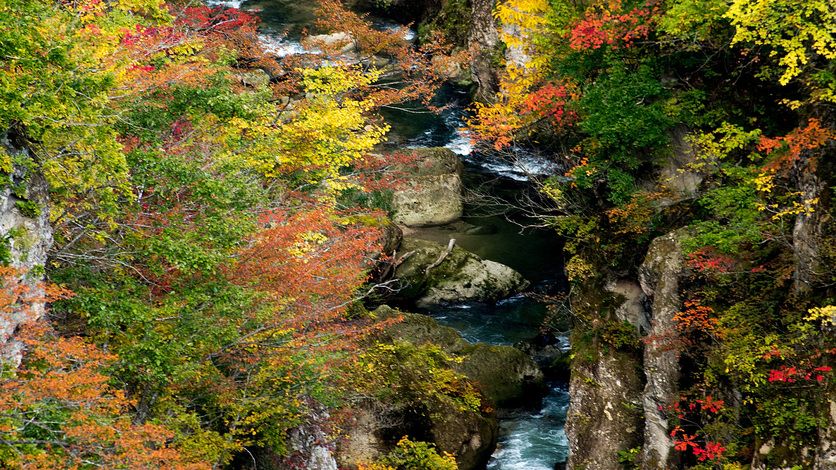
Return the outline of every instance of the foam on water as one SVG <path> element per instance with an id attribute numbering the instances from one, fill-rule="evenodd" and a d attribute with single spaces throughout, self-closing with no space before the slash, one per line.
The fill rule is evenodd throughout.
<path id="1" fill-rule="evenodd" d="M 498 447 L 487 467 L 488 470 L 553 470 L 556 463 L 566 460 L 568 453 L 568 442 L 563 427 L 569 399 L 565 384 L 555 384 L 548 396 L 544 398 L 543 407 L 538 414 L 504 420 L 501 423 Z"/>
<path id="2" fill-rule="evenodd" d="M 241 7 L 246 0 L 206 0 L 206 4 L 211 7 L 223 6 L 229 8 L 242 9 Z"/>
<path id="3" fill-rule="evenodd" d="M 300 42 L 268 34 L 259 34 L 259 40 L 267 52 L 278 57 L 282 57 L 312 52 L 317 52 L 306 49 Z"/>

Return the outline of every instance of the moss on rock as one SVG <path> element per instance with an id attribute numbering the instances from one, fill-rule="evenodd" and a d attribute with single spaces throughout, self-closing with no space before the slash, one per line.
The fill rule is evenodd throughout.
<path id="1" fill-rule="evenodd" d="M 517 293 L 528 287 L 529 283 L 517 272 L 502 264 L 487 260 L 483 260 L 474 254 L 456 246 L 439 265 L 426 271 L 445 252 L 446 247 L 430 241 L 405 238 L 399 250 L 400 253 L 414 252 L 396 271 L 396 277 L 408 283 L 399 294 L 405 298 L 414 300 L 419 307 L 446 302 L 476 301 L 493 302 Z"/>

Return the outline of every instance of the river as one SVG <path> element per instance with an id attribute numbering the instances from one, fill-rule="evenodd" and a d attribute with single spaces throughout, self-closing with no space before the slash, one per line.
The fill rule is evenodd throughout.
<path id="1" fill-rule="evenodd" d="M 458 130 L 464 126 L 465 108 L 469 101 L 466 92 L 445 85 L 435 97 L 437 104 L 449 105 L 441 114 L 384 110 L 383 117 L 391 127 L 390 142 L 399 148 L 440 146 L 450 148 L 459 155 L 465 165 L 465 185 L 470 186 L 487 186 L 506 193 L 524 189 L 530 174 L 545 174 L 551 171 L 550 163 L 534 156 L 523 156 L 515 164 L 473 151 L 468 138 Z M 564 289 L 562 242 L 552 232 L 530 229 L 521 232 L 520 226 L 478 204 L 469 204 L 462 224 L 416 230 L 411 236 L 446 244 L 450 238 L 456 238 L 457 244 L 481 257 L 505 264 L 517 270 L 532 282 L 534 292 L 553 294 Z M 486 470 L 553 470 L 556 464 L 567 460 L 568 442 L 564 433 L 564 423 L 569 402 L 568 385 L 564 382 L 550 382 L 550 390 L 539 409 L 504 412 L 501 416 L 498 447 Z M 467 341 L 509 346 L 535 336 L 546 314 L 545 306 L 525 295 L 519 295 L 493 304 L 467 303 L 424 311 L 440 323 L 457 329 Z M 274 54 L 282 56 L 302 52 L 298 39 L 303 28 L 312 23 L 314 11 L 312 3 L 282 0 L 263 1 L 207 0 L 207 4 L 252 10 L 261 18 L 262 40 Z M 380 28 L 397 27 L 395 23 L 376 18 L 375 23 Z M 558 337 L 561 350 L 569 350 L 568 337 Z"/>

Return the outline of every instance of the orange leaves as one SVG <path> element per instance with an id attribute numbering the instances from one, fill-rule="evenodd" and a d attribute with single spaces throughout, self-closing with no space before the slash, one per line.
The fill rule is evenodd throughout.
<path id="1" fill-rule="evenodd" d="M 91 463 L 104 468 L 156 469 L 161 468 L 189 470 L 207 469 L 212 466 L 205 462 L 193 461 L 168 444 L 175 434 L 159 424 L 134 425 L 126 412 L 131 405 L 123 392 L 108 385 L 109 378 L 103 371 L 116 357 L 78 338 L 55 338 L 45 325 L 32 323 L 21 328 L 18 338 L 26 344 L 25 366 L 0 382 L 0 438 L 17 450 L 15 454 L 0 454 L 0 465 L 26 469 L 65 469 L 86 468 Z"/>
<path id="2" fill-rule="evenodd" d="M 509 145 L 519 134 L 539 122 L 549 122 L 555 129 L 562 129 L 574 124 L 577 119 L 576 113 L 568 108 L 568 104 L 578 97 L 567 84 L 560 83 L 522 80 L 514 83 L 503 79 L 503 92 L 497 95 L 498 101 L 492 104 L 475 103 L 476 116 L 468 122 L 468 128 L 474 141 L 489 141 L 497 151 Z"/>
<path id="3" fill-rule="evenodd" d="M 795 162 L 801 160 L 803 152 L 821 147 L 830 139 L 836 138 L 836 132 L 828 128 L 822 128 L 817 119 L 810 119 L 805 127 L 796 129 L 785 137 L 769 138 L 763 137 L 758 145 L 759 150 L 769 155 L 786 146 L 788 152 L 779 156 L 764 167 L 765 170 L 773 172 L 788 170 Z M 816 168 L 812 166 L 811 171 Z"/>
<path id="4" fill-rule="evenodd" d="M 701 304 L 700 300 L 696 299 L 684 302 L 685 310 L 676 314 L 673 319 L 676 323 L 676 327 L 681 333 L 696 332 L 702 332 L 713 337 L 719 337 L 718 326 L 719 321 L 712 308 Z"/>
<path id="5" fill-rule="evenodd" d="M 629 201 L 613 209 L 606 211 L 609 220 L 613 227 L 613 233 L 618 234 L 630 234 L 641 235 L 647 233 L 653 226 L 653 222 L 652 218 L 657 212 L 659 202 L 666 194 L 662 192 L 650 193 L 638 191 L 632 194 Z M 575 167 L 572 171 L 580 170 L 583 167 Z"/>
<path id="6" fill-rule="evenodd" d="M 375 228 L 343 224 L 338 215 L 319 207 L 305 212 L 293 213 L 283 210 L 274 211 L 262 217 L 262 222 L 267 228 L 251 237 L 247 246 L 242 250 L 238 263 L 226 272 L 231 282 L 248 286 L 266 294 L 276 314 L 281 315 L 282 321 L 289 321 L 298 329 L 312 324 L 327 322 L 339 317 L 357 290 L 367 277 L 366 271 L 370 262 L 363 257 L 377 245 L 379 235 Z"/>

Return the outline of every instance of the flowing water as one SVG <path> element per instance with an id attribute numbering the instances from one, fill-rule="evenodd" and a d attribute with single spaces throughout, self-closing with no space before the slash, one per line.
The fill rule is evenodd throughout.
<path id="1" fill-rule="evenodd" d="M 447 106 L 440 114 L 431 113 L 416 105 L 382 111 L 383 117 L 392 128 L 388 144 L 392 149 L 441 146 L 452 149 L 465 163 L 465 181 L 480 184 L 486 180 L 499 181 L 506 192 L 524 188 L 531 175 L 547 175 L 554 169 L 548 160 L 525 154 L 510 162 L 494 156 L 474 152 L 469 140 L 462 130 L 466 120 L 467 93 L 445 85 L 437 95 L 434 104 Z M 503 216 L 490 214 L 477 206 L 469 205 L 463 223 L 450 226 L 420 229 L 408 235 L 446 244 L 450 238 L 456 238 L 457 244 L 481 257 L 505 264 L 517 270 L 533 283 L 533 292 L 553 294 L 564 289 L 562 242 L 552 233 L 530 229 L 522 232 L 519 223 L 510 222 Z M 564 424 L 569 401 L 568 384 L 561 382 L 550 383 L 550 392 L 543 400 L 540 410 L 523 410 L 506 413 L 501 420 L 498 447 L 486 470 L 552 470 L 558 462 L 565 462 L 568 452 L 568 442 L 564 433 Z M 493 304 L 466 303 L 427 310 L 439 323 L 455 328 L 469 341 L 498 345 L 510 345 L 534 337 L 546 314 L 545 306 L 525 295 L 518 295 Z M 304 50 L 299 41 L 303 28 L 313 23 L 314 9 L 311 3 L 286 0 L 259 1 L 249 0 L 206 0 L 211 7 L 219 5 L 253 11 L 261 18 L 262 42 L 277 56 L 296 54 Z M 383 20 L 374 20 L 378 28 L 393 28 L 399 25 Z M 560 336 L 560 349 L 569 350 L 568 338 Z"/>

